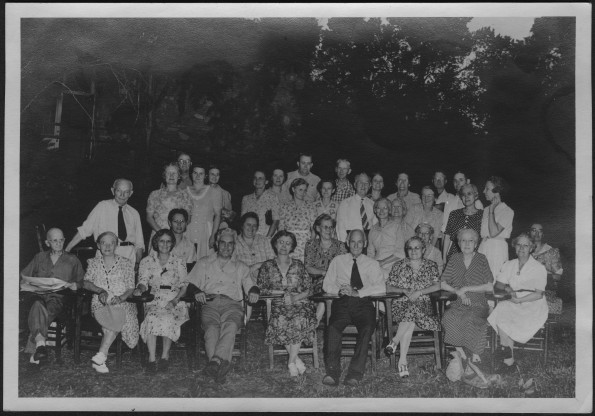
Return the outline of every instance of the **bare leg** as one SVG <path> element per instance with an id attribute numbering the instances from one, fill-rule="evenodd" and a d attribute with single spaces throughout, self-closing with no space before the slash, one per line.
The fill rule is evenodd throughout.
<path id="1" fill-rule="evenodd" d="M 114 340 L 116 339 L 118 332 L 112 331 L 105 328 L 102 328 L 103 335 L 100 346 L 99 351 L 100 352 L 107 356 L 108 354 L 109 349 Z"/>
<path id="2" fill-rule="evenodd" d="M 162 355 L 161 358 L 164 359 L 169 359 L 169 352 L 172 344 L 172 340 L 169 338 L 165 336 L 162 337 L 163 343 Z"/>
<path id="3" fill-rule="evenodd" d="M 316 312 L 316 316 L 318 325 L 324 316 L 325 310 L 325 303 L 323 302 L 319 302 L 317 305 Z"/>
<path id="4" fill-rule="evenodd" d="M 405 328 L 402 335 L 401 342 L 400 354 L 399 363 L 400 365 L 407 364 L 407 354 L 412 337 L 413 332 L 415 327 L 415 323 L 411 322 L 401 322 L 399 328 L 402 324 Z"/>
<path id="5" fill-rule="evenodd" d="M 510 348 L 510 351 L 512 355 L 511 358 L 507 358 L 503 360 L 505 364 L 511 366 L 514 362 L 514 340 L 499 327 L 498 328 L 498 333 L 500 337 L 500 341 L 502 346 Z"/>
<path id="6" fill-rule="evenodd" d="M 152 334 L 148 334 L 147 337 L 147 346 L 149 353 L 149 362 L 155 362 L 156 358 L 156 336 Z"/>

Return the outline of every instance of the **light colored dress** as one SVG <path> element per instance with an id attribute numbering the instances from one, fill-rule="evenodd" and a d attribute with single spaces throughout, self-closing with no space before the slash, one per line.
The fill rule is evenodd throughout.
<path id="1" fill-rule="evenodd" d="M 206 191 L 199 196 L 195 195 L 192 188 L 187 188 L 186 191 L 192 203 L 190 224 L 188 224 L 186 235 L 191 242 L 197 245 L 196 252 L 197 260 L 212 253 L 214 251 L 209 248 L 209 241 L 213 228 L 213 220 L 216 213 L 220 213 L 222 208 L 221 201 L 221 194 L 209 186 Z"/>
<path id="2" fill-rule="evenodd" d="M 548 307 L 545 296 L 535 301 L 516 304 L 509 301 L 500 301 L 487 320 L 497 332 L 499 327 L 514 340 L 520 343 L 527 343 L 544 324 L 548 317 Z M 514 290 L 525 289 L 545 291 L 547 280 L 547 273 L 545 267 L 530 256 L 528 260 L 519 272 L 519 263 L 517 259 L 506 262 L 502 267 L 496 281 L 509 285 Z M 532 292 L 516 292 L 517 297 L 529 296 Z"/>
<path id="3" fill-rule="evenodd" d="M 432 209 L 428 214 L 423 208 L 423 204 L 415 204 L 412 210 L 407 213 L 406 220 L 410 226 L 414 229 L 421 223 L 426 223 L 432 226 L 434 230 L 434 236 L 437 238 L 441 238 L 442 234 L 441 230 L 442 228 L 442 223 L 444 215 L 443 212 L 434 207 Z"/>
<path id="4" fill-rule="evenodd" d="M 130 289 L 134 289 L 134 266 L 132 261 L 117 255 L 114 265 L 108 270 L 107 269 L 100 251 L 98 249 L 96 256 L 88 261 L 88 267 L 84 279 L 107 291 L 108 295 L 107 302 L 108 304 L 114 296 L 119 296 Z M 129 348 L 134 348 L 138 342 L 139 330 L 137 315 L 137 310 L 134 304 L 125 302 L 110 307 L 124 309 L 125 313 L 125 322 L 121 332 L 123 340 Z M 91 309 L 93 314 L 104 306 L 99 300 L 98 295 L 94 294 L 92 300 Z"/>
<path id="5" fill-rule="evenodd" d="M 379 222 L 371 227 L 368 239 L 367 255 L 372 258 L 379 261 L 384 259 L 392 255 L 396 255 L 400 259 L 405 258 L 404 243 L 415 234 L 412 228 L 404 221 L 389 220 L 385 225 L 381 227 Z M 390 271 L 394 263 L 384 264 L 383 269 Z"/>
<path id="6" fill-rule="evenodd" d="M 507 239 L 511 236 L 514 211 L 507 206 L 503 201 L 495 209 L 495 222 L 504 228 L 500 234 L 494 238 L 489 238 L 489 228 L 488 224 L 489 212 L 489 207 L 484 209 L 482 218 L 480 235 L 482 239 L 477 252 L 484 254 L 487 258 L 493 275 L 497 276 L 502 265 L 509 260 Z"/>
<path id="7" fill-rule="evenodd" d="M 154 300 L 145 305 L 145 318 L 140 327 L 140 337 L 146 342 L 148 334 L 169 337 L 174 343 L 179 338 L 181 325 L 189 319 L 187 303 L 181 301 L 172 309 L 166 309 L 167 303 L 173 299 L 188 282 L 185 260 L 171 254 L 163 268 L 159 263 L 157 252 L 153 253 L 141 260 L 139 267 L 139 283 L 147 287 L 151 285 L 151 293 L 155 296 Z"/>
<path id="8" fill-rule="evenodd" d="M 192 203 L 186 191 L 179 189 L 173 193 L 169 193 L 166 188 L 161 188 L 150 193 L 147 203 L 147 213 L 152 216 L 160 229 L 169 229 L 168 218 L 169 212 L 173 209 L 178 208 L 182 208 L 186 210 L 190 213 L 192 207 Z M 153 230 L 151 237 L 156 233 Z"/>
<path id="9" fill-rule="evenodd" d="M 279 230 L 285 230 L 291 232 L 296 236 L 297 242 L 297 246 L 290 256 L 303 262 L 306 242 L 310 239 L 311 235 L 310 229 L 316 219 L 316 210 L 313 204 L 308 202 L 299 205 L 294 201 L 282 204 L 280 208 L 280 219 Z"/>

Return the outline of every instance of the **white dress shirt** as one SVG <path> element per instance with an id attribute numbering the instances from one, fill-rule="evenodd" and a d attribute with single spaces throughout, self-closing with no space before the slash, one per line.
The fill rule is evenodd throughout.
<path id="1" fill-rule="evenodd" d="M 339 205 L 336 219 L 337 223 L 336 227 L 338 240 L 342 242 L 346 241 L 348 230 L 359 229 L 363 229 L 362 221 L 360 211 L 360 207 L 362 202 L 362 198 L 357 194 L 342 201 Z M 370 228 L 378 222 L 373 211 L 374 202 L 367 197 L 363 197 L 363 203 Z"/>
<path id="2" fill-rule="evenodd" d="M 360 276 L 364 286 L 358 291 L 359 297 L 363 297 L 386 292 L 386 280 L 388 273 L 383 269 L 377 261 L 361 253 L 356 259 Z M 351 275 L 354 257 L 351 253 L 335 256 L 331 262 L 325 276 L 323 283 L 323 290 L 328 293 L 338 295 L 341 285 L 351 285 Z"/>

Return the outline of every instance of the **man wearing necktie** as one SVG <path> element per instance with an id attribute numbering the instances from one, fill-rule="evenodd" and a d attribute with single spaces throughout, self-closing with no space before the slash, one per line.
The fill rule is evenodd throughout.
<path id="1" fill-rule="evenodd" d="M 340 361 L 342 344 L 342 333 L 346 326 L 352 324 L 356 326 L 358 333 L 354 354 L 351 360 L 344 384 L 351 386 L 357 386 L 363 377 L 367 356 L 368 345 L 375 329 L 375 310 L 372 302 L 367 296 L 374 294 L 386 292 L 386 279 L 385 272 L 377 261 L 362 253 L 367 243 L 365 233 L 360 229 L 355 229 L 348 234 L 348 242 L 350 253 L 337 256 L 331 261 L 323 282 L 323 290 L 330 294 L 337 294 L 341 297 L 333 301 L 330 316 L 326 349 L 326 373 L 322 383 L 329 385 L 337 385 L 341 375 Z"/>
<path id="2" fill-rule="evenodd" d="M 343 200 L 339 205 L 336 218 L 337 226 L 336 225 L 338 240 L 345 241 L 350 230 L 358 229 L 363 230 L 367 235 L 370 229 L 377 221 L 373 209 L 374 202 L 366 196 L 370 187 L 370 177 L 365 173 L 361 173 L 355 177 L 355 185 L 356 194 Z"/>

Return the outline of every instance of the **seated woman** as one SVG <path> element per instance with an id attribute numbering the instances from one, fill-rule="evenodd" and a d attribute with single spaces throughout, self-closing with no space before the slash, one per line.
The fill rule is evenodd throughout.
<path id="1" fill-rule="evenodd" d="M 502 267 L 495 284 L 494 291 L 504 291 L 511 295 L 511 299 L 499 302 L 488 318 L 488 322 L 496 330 L 500 337 L 502 353 L 504 360 L 502 371 L 516 370 L 514 363 L 514 342 L 525 343 L 530 340 L 545 323 L 548 316 L 548 307 L 544 294 L 547 278 L 546 268 L 531 256 L 534 245 L 527 234 L 522 233 L 511 242 L 518 259 L 507 261 Z"/>
<path id="2" fill-rule="evenodd" d="M 317 293 L 322 292 L 322 284 L 329 265 L 332 259 L 338 255 L 348 253 L 344 244 L 332 237 L 336 226 L 336 221 L 327 214 L 321 214 L 315 221 L 313 226 L 316 237 L 307 242 L 305 248 L 305 266 L 308 273 L 312 276 L 313 288 L 313 293 Z M 324 302 L 319 302 L 316 311 L 316 317 L 318 324 L 324 315 L 325 307 Z"/>
<path id="3" fill-rule="evenodd" d="M 392 209 L 390 213 L 390 216 L 392 220 L 397 222 L 401 227 L 405 242 L 411 237 L 415 235 L 414 228 L 411 227 L 407 221 L 408 217 L 408 209 L 405 200 L 397 195 L 393 194 L 393 199 L 386 198 L 392 203 Z"/>
<path id="4" fill-rule="evenodd" d="M 439 248 L 431 244 L 432 238 L 434 234 L 434 228 L 429 224 L 425 223 L 421 223 L 416 227 L 415 232 L 417 236 L 421 238 L 425 245 L 424 258 L 433 261 L 437 264 L 438 268 L 439 274 L 443 274 L 442 273 L 444 266 L 442 255 Z"/>
<path id="5" fill-rule="evenodd" d="M 396 262 L 390 271 L 386 286 L 386 293 L 401 293 L 407 295 L 395 300 L 392 305 L 392 312 L 393 320 L 398 323 L 397 333 L 384 350 L 389 354 L 394 354 L 399 343 L 401 344 L 399 360 L 398 364 L 400 378 L 409 376 L 407 364 L 407 354 L 415 326 L 423 330 L 434 331 L 440 330 L 440 323 L 436 317 L 428 293 L 440 290 L 439 270 L 435 262 L 422 258 L 427 246 L 420 237 L 415 236 L 407 240 L 405 247 L 408 257 Z"/>
<path id="6" fill-rule="evenodd" d="M 274 291 L 283 291 L 285 297 L 273 300 L 272 309 L 265 336 L 265 345 L 284 345 L 289 354 L 288 365 L 291 378 L 304 373 L 306 369 L 305 364 L 298 358 L 301 342 L 312 343 L 317 325 L 313 303 L 307 299 L 312 293 L 312 281 L 301 261 L 290 257 L 290 253 L 297 247 L 297 241 L 295 235 L 287 231 L 278 231 L 271 242 L 277 258 L 264 262 L 259 271 L 257 283 L 262 295 L 270 294 Z"/>
<path id="7" fill-rule="evenodd" d="M 189 319 L 187 304 L 179 300 L 185 295 L 187 284 L 187 273 L 185 260 L 171 254 L 175 241 L 174 233 L 167 229 L 161 229 L 153 237 L 151 242 L 154 252 L 142 260 L 139 266 L 139 280 L 133 295 L 138 296 L 150 286 L 155 299 L 145 305 L 146 315 L 139 332 L 149 351 L 149 361 L 147 365 L 147 372 L 167 371 L 169 367 L 169 353 L 172 342 L 176 342 L 179 338 L 181 325 Z M 163 336 L 163 346 L 159 367 L 156 359 L 156 336 Z"/>
<path id="8" fill-rule="evenodd" d="M 130 348 L 134 348 L 138 341 L 139 332 L 136 308 L 134 304 L 126 303 L 126 299 L 131 295 L 134 289 L 134 264 L 129 260 L 114 253 L 118 243 L 118 238 L 113 232 L 104 232 L 98 236 L 97 243 L 99 249 L 96 256 L 88 261 L 88 266 L 83 283 L 84 288 L 95 293 L 92 299 L 91 310 L 95 318 L 102 328 L 103 335 L 98 353 L 92 357 L 92 367 L 99 373 L 109 373 L 106 363 L 109 348 L 120 332 L 122 333 L 122 339 Z"/>
<path id="9" fill-rule="evenodd" d="M 456 293 L 457 298 L 444 313 L 442 323 L 445 333 L 444 341 L 454 346 L 464 359 L 468 358 L 465 349 L 472 353 L 472 362 L 480 362 L 479 356 L 485 348 L 488 310 L 488 305 L 484 292 L 491 292 L 493 279 L 486 257 L 475 251 L 479 242 L 479 233 L 472 229 L 461 229 L 457 234 L 457 239 L 461 252 L 452 255 L 441 277 L 441 288 Z"/>
<path id="10" fill-rule="evenodd" d="M 406 241 L 415 234 L 413 231 L 404 221 L 393 220 L 390 216 L 393 207 L 391 201 L 385 198 L 380 198 L 374 204 L 374 212 L 379 221 L 371 228 L 368 239 L 367 255 L 372 258 L 378 261 L 383 268 L 388 272 L 395 261 L 405 258 L 404 246 Z M 394 201 L 398 204 L 398 199 Z"/>

